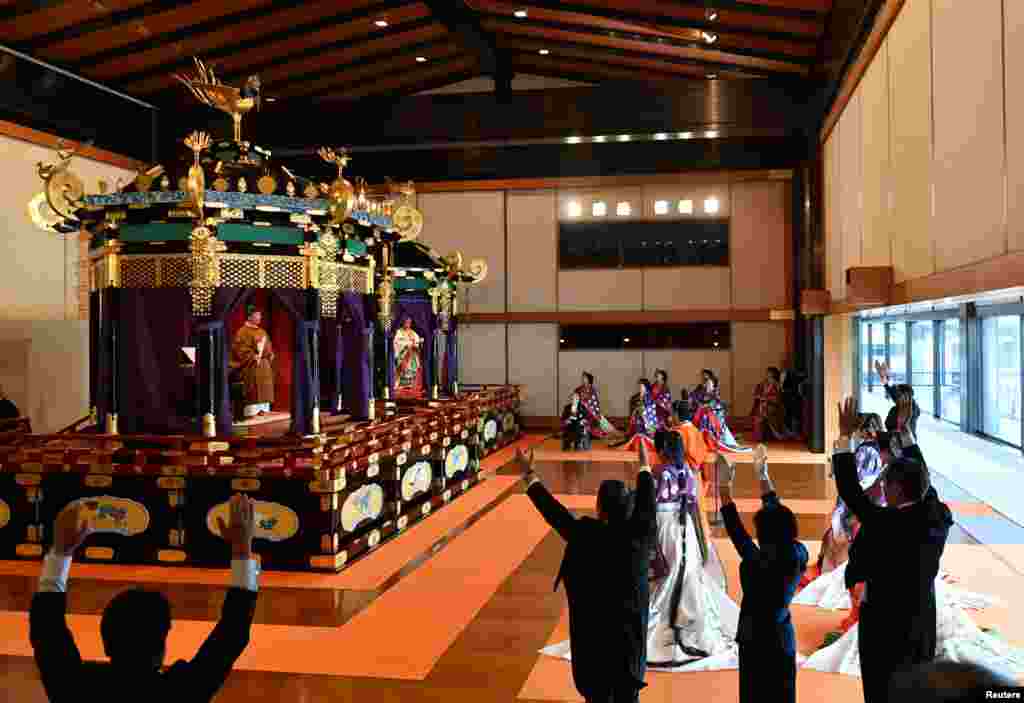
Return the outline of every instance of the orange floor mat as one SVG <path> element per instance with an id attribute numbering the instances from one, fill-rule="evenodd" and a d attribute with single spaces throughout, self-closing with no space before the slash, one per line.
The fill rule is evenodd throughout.
<path id="1" fill-rule="evenodd" d="M 413 680 L 424 680 L 438 660 L 499 587 L 550 531 L 527 497 L 520 495 L 509 498 L 417 571 L 409 575 L 340 628 L 253 625 L 250 644 L 236 666 L 242 670 Z M 0 617 L 0 655 L 31 656 L 27 613 L 1 612 Z M 209 622 L 175 621 L 168 643 L 168 659 L 191 658 L 214 624 Z M 73 615 L 68 618 L 85 659 L 103 659 L 99 633 L 99 616 Z"/>

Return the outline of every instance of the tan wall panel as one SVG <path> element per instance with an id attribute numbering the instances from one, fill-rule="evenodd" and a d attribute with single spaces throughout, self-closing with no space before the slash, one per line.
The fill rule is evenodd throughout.
<path id="1" fill-rule="evenodd" d="M 644 296 L 644 310 L 665 310 L 689 308 L 718 309 L 728 309 L 731 304 L 731 272 L 728 267 L 699 267 L 669 268 L 655 268 L 645 269 L 643 273 Z"/>
<path id="2" fill-rule="evenodd" d="M 511 362 L 509 368 L 509 383 L 526 385 L 523 414 L 533 416 L 558 416 L 561 411 L 556 373 L 558 368 L 558 326 L 551 324 L 515 324 L 508 327 L 509 358 Z"/>
<path id="3" fill-rule="evenodd" d="M 488 278 L 483 284 L 471 287 L 467 294 L 465 312 L 505 312 L 506 284 L 505 205 L 503 192 L 457 192 L 453 193 L 421 193 L 418 198 L 419 207 L 424 214 L 425 226 L 421 237 L 423 242 L 445 255 L 457 250 L 462 252 L 467 262 L 474 258 L 485 258 L 488 263 Z"/>
<path id="4" fill-rule="evenodd" d="M 843 266 L 842 217 L 842 193 L 840 163 L 839 137 L 841 124 L 837 124 L 824 148 L 824 219 L 826 230 L 826 282 L 834 301 L 845 299 L 845 280 Z"/>
<path id="5" fill-rule="evenodd" d="M 599 393 L 604 414 L 610 417 L 623 417 L 628 415 L 628 400 L 636 391 L 636 382 L 644 373 L 642 352 L 620 351 L 567 351 L 559 353 L 559 405 L 566 403 L 575 388 L 579 385 L 582 372 L 586 371 L 594 374 Z"/>
<path id="6" fill-rule="evenodd" d="M 824 323 L 825 407 L 825 430 L 826 448 L 830 448 L 839 435 L 837 405 L 846 398 L 853 396 L 852 375 L 853 353 L 853 341 L 851 315 L 833 315 L 825 318 Z"/>
<path id="7" fill-rule="evenodd" d="M 1006 76 L 1006 120 L 1009 127 L 1006 131 L 1007 143 L 1008 199 L 1009 250 L 1024 250 L 1024 136 L 1019 127 L 1024 121 L 1024 93 L 1019 87 L 1024 77 L 1024 4 L 1016 0 L 1010 0 L 1003 3 L 1004 19 Z"/>
<path id="8" fill-rule="evenodd" d="M 764 380 L 767 367 L 776 366 L 783 370 L 787 364 L 787 326 L 782 323 L 732 323 L 732 338 L 734 414 L 744 416 L 749 414 L 753 404 L 753 394 L 756 386 Z"/>
<path id="9" fill-rule="evenodd" d="M 936 244 L 936 269 L 943 271 L 1005 253 L 1003 161 L 1004 157 L 1002 35 L 1002 4 L 996 0 L 933 0 L 934 49 L 932 53 L 934 66 L 935 182 L 933 230 Z"/>
<path id="10" fill-rule="evenodd" d="M 733 354 L 729 351 L 701 350 L 659 350 L 643 352 L 645 375 L 653 381 L 656 369 L 665 369 L 669 375 L 669 383 L 674 399 L 679 399 L 681 389 L 685 387 L 689 392 L 701 381 L 701 369 L 708 368 L 712 370 L 720 377 L 722 398 L 731 408 L 733 401 Z"/>
<path id="11" fill-rule="evenodd" d="M 931 91 L 931 31 L 929 2 L 909 2 L 904 5 L 888 36 L 891 127 L 890 131 L 893 202 L 892 224 L 894 272 L 896 283 L 934 273 L 934 250 L 931 216 L 932 152 Z"/>
<path id="12" fill-rule="evenodd" d="M 506 344 L 506 324 L 468 324 L 459 327 L 460 346 L 459 357 L 461 365 L 460 372 L 460 380 L 466 384 L 505 384 L 507 379 L 506 372 L 507 349 Z"/>
<path id="13" fill-rule="evenodd" d="M 508 220 L 508 246 L 509 310 L 515 312 L 552 311 L 557 309 L 557 267 L 558 231 L 556 193 L 552 191 L 525 193 L 511 193 L 507 194 Z"/>
<path id="14" fill-rule="evenodd" d="M 862 173 L 864 194 L 862 266 L 888 266 L 892 264 L 891 246 L 890 179 L 890 118 L 887 50 L 884 43 L 866 72 L 860 87 L 862 118 Z"/>
<path id="15" fill-rule="evenodd" d="M 849 268 L 861 265 L 863 248 L 863 195 L 861 123 L 862 119 L 860 90 L 858 88 L 841 117 L 840 146 L 841 177 L 838 182 L 840 186 L 842 231 L 841 238 L 843 243 L 842 262 L 843 277 Z"/>
<path id="16" fill-rule="evenodd" d="M 574 270 L 560 271 L 558 284 L 559 300 L 559 310 L 574 311 L 641 310 L 643 305 L 643 272 L 637 268 L 633 270 Z"/>
<path id="17" fill-rule="evenodd" d="M 42 182 L 36 177 L 36 162 L 57 162 L 56 152 L 32 144 L 0 136 L 0 162 L 3 174 L 0 192 L 0 231 L 4 232 L 0 246 L 0 319 L 39 320 L 59 320 L 76 315 L 75 277 L 77 257 L 77 248 L 73 240 L 66 242 L 56 235 L 45 233 L 34 226 L 28 218 L 26 208 L 28 201 L 42 189 Z M 117 180 L 128 181 L 135 174 L 101 163 L 77 157 L 72 163 L 72 170 L 83 180 L 87 192 L 98 193 L 98 180 L 103 179 L 113 188 Z"/>
<path id="18" fill-rule="evenodd" d="M 14 359 L 6 359 L 3 370 L 3 382 L 11 387 L 11 395 L 22 413 L 31 419 L 34 431 L 45 433 L 55 432 L 89 414 L 89 386 L 88 323 L 84 321 L 47 320 L 43 321 L 0 321 L 0 350 L 25 350 L 26 354 L 19 352 Z"/>
<path id="19" fill-rule="evenodd" d="M 732 302 L 736 308 L 782 308 L 791 305 L 791 289 L 786 258 L 791 238 L 791 185 L 786 182 L 752 182 L 734 184 L 732 191 L 733 211 L 730 228 L 730 259 L 732 267 Z"/>

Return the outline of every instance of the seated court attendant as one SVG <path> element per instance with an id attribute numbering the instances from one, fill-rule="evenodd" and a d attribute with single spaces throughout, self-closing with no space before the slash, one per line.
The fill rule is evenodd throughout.
<path id="1" fill-rule="evenodd" d="M 232 548 L 232 585 L 225 598 L 221 618 L 191 661 L 180 661 L 164 670 L 167 637 L 171 627 L 170 605 L 161 593 L 134 588 L 120 593 L 104 609 L 100 629 L 108 663 L 84 662 L 66 620 L 68 575 L 73 553 L 91 533 L 91 527 L 82 520 L 81 509 L 77 502 L 64 509 L 55 520 L 53 548 L 44 560 L 39 585 L 30 609 L 30 638 L 41 679 L 51 703 L 69 703 L 110 698 L 180 703 L 203 703 L 212 700 L 227 679 L 235 663 L 248 644 L 257 598 L 259 569 L 251 550 L 255 522 L 253 502 L 239 494 L 231 499 L 229 526 L 219 517 L 221 534 Z"/>

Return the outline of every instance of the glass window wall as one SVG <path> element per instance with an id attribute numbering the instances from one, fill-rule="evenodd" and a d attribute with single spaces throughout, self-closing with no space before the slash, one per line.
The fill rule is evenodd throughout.
<path id="1" fill-rule="evenodd" d="M 1017 446 L 1021 446 L 1021 343 L 1020 316 L 1016 315 L 987 317 L 982 319 L 982 411 L 983 433 Z"/>

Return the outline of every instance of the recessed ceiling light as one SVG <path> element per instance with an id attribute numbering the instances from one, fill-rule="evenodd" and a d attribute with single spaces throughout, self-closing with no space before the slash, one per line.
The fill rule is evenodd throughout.
<path id="1" fill-rule="evenodd" d="M 514 16 L 521 19 L 527 17 L 527 10 L 523 9 L 522 9 L 514 11 Z"/>
<path id="2" fill-rule="evenodd" d="M 416 58 L 416 62 L 419 63 L 425 63 L 427 60 L 427 58 L 422 56 L 417 56 Z"/>
<path id="3" fill-rule="evenodd" d="M 570 201 L 567 208 L 569 217 L 572 218 L 579 218 L 582 214 L 582 208 L 581 204 L 577 201 Z"/>
<path id="4" fill-rule="evenodd" d="M 676 136 L 680 139 L 690 139 L 694 136 L 692 132 L 681 132 Z"/>
<path id="5" fill-rule="evenodd" d="M 624 343 L 629 343 L 630 341 L 630 337 L 629 339 L 628 337 L 623 339 Z"/>
<path id="6" fill-rule="evenodd" d="M 582 142 L 582 137 L 577 136 L 567 137 L 566 142 L 569 144 L 578 144 Z"/>
<path id="7" fill-rule="evenodd" d="M 375 26 L 376 26 L 380 28 L 385 28 L 389 26 L 389 22 L 387 20 L 383 19 L 379 19 L 374 22 Z"/>
<path id="8" fill-rule="evenodd" d="M 718 78 L 718 74 L 716 73 L 708 73 L 705 77 L 709 80 L 714 80 Z"/>
<path id="9" fill-rule="evenodd" d="M 596 143 L 603 143 L 607 140 L 605 136 L 595 136 L 592 140 Z"/>
<path id="10" fill-rule="evenodd" d="M 619 142 L 627 142 L 631 140 L 631 136 L 629 135 L 619 135 L 617 139 L 618 139 Z"/>
<path id="11" fill-rule="evenodd" d="M 560 343 L 565 344 L 566 342 L 566 340 L 564 339 L 560 339 Z"/>
<path id="12" fill-rule="evenodd" d="M 277 98 L 272 96 L 266 96 L 268 97 L 264 97 L 261 99 L 267 102 L 274 102 L 278 99 Z"/>
<path id="13" fill-rule="evenodd" d="M 550 54 L 550 51 L 547 49 L 541 49 L 537 52 L 541 55 L 545 55 L 545 56 Z"/>
<path id="14" fill-rule="evenodd" d="M 668 139 L 668 134 L 664 133 L 659 133 L 654 135 L 654 139 L 659 141 L 663 141 Z"/>
<path id="15" fill-rule="evenodd" d="M 718 137 L 719 136 L 719 132 L 715 130 L 709 130 L 704 133 L 704 136 L 709 139 L 713 139 Z"/>

